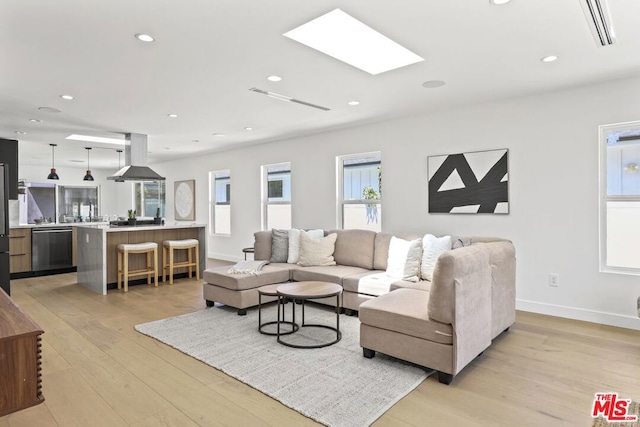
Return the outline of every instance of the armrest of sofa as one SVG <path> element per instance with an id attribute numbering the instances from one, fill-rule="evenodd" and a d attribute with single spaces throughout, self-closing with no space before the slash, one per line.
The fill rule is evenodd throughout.
<path id="1" fill-rule="evenodd" d="M 452 250 L 450 250 L 440 255 L 436 263 L 433 274 L 430 290 L 431 295 L 429 301 L 428 309 L 430 318 L 446 324 L 453 324 L 455 313 L 455 280 L 463 277 L 470 276 L 477 272 L 483 271 L 487 269 L 489 265 L 489 257 L 486 250 L 484 250 L 483 245 L 474 245 Z"/>
<path id="2" fill-rule="evenodd" d="M 430 318 L 443 323 L 452 324 L 454 332 L 454 375 L 458 372 L 491 344 L 492 303 L 491 298 L 491 269 L 488 252 L 481 247 L 470 246 L 446 252 L 440 256 L 436 264 L 431 285 L 428 307 Z"/>
<path id="3" fill-rule="evenodd" d="M 482 243 L 478 244 L 488 253 L 492 276 L 492 339 L 501 333 L 515 322 L 516 284 L 516 259 L 515 248 L 512 242 L 505 240 L 496 240 L 491 242 Z"/>
<path id="4" fill-rule="evenodd" d="M 270 260 L 272 253 L 272 235 L 271 231 L 259 231 L 254 233 L 254 260 Z"/>

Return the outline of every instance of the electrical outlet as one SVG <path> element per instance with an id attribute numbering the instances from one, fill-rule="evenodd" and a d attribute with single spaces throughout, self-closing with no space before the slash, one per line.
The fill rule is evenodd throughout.
<path id="1" fill-rule="evenodd" d="M 559 275 L 556 273 L 550 273 L 549 276 L 549 286 L 554 287 L 559 287 Z"/>
<path id="2" fill-rule="evenodd" d="M 84 235 L 86 236 L 86 243 L 89 243 L 89 235 L 88 234 Z"/>

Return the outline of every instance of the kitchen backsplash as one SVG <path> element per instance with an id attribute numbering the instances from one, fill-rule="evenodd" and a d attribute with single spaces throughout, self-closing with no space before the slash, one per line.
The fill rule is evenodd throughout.
<path id="1" fill-rule="evenodd" d="M 16 227 L 20 225 L 19 222 L 20 212 L 19 201 L 17 200 L 9 200 L 8 202 L 9 218 L 9 226 L 12 227 Z"/>

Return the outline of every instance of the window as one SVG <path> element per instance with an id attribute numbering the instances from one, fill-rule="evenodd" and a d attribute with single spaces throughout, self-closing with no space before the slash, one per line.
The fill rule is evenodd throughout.
<path id="1" fill-rule="evenodd" d="M 134 182 L 134 205 L 138 217 L 156 217 L 157 214 L 160 217 L 165 217 L 165 181 L 145 181 L 143 182 Z"/>
<path id="2" fill-rule="evenodd" d="M 381 152 L 374 152 L 345 156 L 337 156 L 337 174 L 338 228 L 349 229 L 367 229 L 375 231 L 381 231 L 382 174 L 381 167 Z"/>
<path id="3" fill-rule="evenodd" d="M 230 171 L 228 170 L 209 172 L 210 192 L 210 229 L 212 234 L 227 235 L 231 235 L 231 198 L 230 194 L 231 190 Z"/>
<path id="4" fill-rule="evenodd" d="M 600 126 L 600 167 L 601 171 L 600 202 L 600 271 L 640 275 L 640 258 L 637 254 L 636 245 L 640 238 L 640 122 Z"/>
<path id="5" fill-rule="evenodd" d="M 262 187 L 263 201 L 262 222 L 264 231 L 274 228 L 279 229 L 291 229 L 291 171 L 290 162 L 278 164 L 262 166 Z"/>

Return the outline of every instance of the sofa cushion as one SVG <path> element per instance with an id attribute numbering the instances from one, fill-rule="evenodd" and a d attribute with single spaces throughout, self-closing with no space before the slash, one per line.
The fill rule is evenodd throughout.
<path id="1" fill-rule="evenodd" d="M 376 234 L 374 245 L 374 260 L 373 269 L 378 270 L 386 270 L 387 268 L 388 252 L 390 244 L 391 238 L 394 236 L 390 233 L 380 232 Z"/>
<path id="2" fill-rule="evenodd" d="M 205 270 L 203 276 L 204 281 L 211 284 L 232 290 L 244 290 L 251 289 L 267 285 L 285 282 L 289 281 L 290 275 L 290 269 L 279 266 L 267 265 L 262 268 L 258 274 L 233 274 L 227 273 L 230 267 L 218 267 Z"/>
<path id="3" fill-rule="evenodd" d="M 300 251 L 298 264 L 302 266 L 327 266 L 336 265 L 336 263 L 333 255 L 335 250 L 336 234 L 330 234 L 325 237 L 315 238 L 309 236 L 304 232 L 300 234 Z"/>
<path id="4" fill-rule="evenodd" d="M 440 323 L 429 318 L 427 309 L 430 293 L 424 291 L 412 289 L 399 289 L 389 293 L 362 303 L 359 308 L 359 318 L 361 323 L 375 327 L 388 330 L 442 344 L 453 344 L 453 325 Z"/>
<path id="5" fill-rule="evenodd" d="M 335 265 L 337 266 L 326 266 L 306 267 L 292 270 L 291 275 L 293 281 L 323 281 L 340 284 L 342 285 L 344 276 L 345 277 L 351 276 L 360 273 L 371 272 L 369 271 L 358 267 Z"/>
<path id="6" fill-rule="evenodd" d="M 338 265 L 342 265 L 358 267 L 369 269 L 373 269 L 374 251 L 374 246 L 375 238 L 377 233 L 369 230 L 352 229 L 354 230 L 333 230 L 329 233 L 336 233 L 337 237 L 334 255 L 335 260 Z"/>
<path id="7" fill-rule="evenodd" d="M 420 290 L 425 291 L 429 291 L 431 287 L 431 281 L 422 280 L 418 282 L 414 282 L 404 281 L 400 280 L 395 282 L 391 286 L 390 291 L 394 291 L 398 289 L 403 289 L 403 288 Z"/>
<path id="8" fill-rule="evenodd" d="M 272 244 L 271 255 L 270 262 L 287 262 L 288 257 L 289 235 L 289 230 L 272 229 Z"/>
<path id="9" fill-rule="evenodd" d="M 345 292 L 350 292 L 373 296 L 379 296 L 389 292 L 391 288 L 398 279 L 387 277 L 384 271 L 374 270 L 367 270 L 367 271 L 344 277 L 342 284 Z"/>
<path id="10" fill-rule="evenodd" d="M 304 230 L 296 229 L 289 229 L 289 239 L 288 256 L 287 263 L 296 264 L 299 260 L 300 240 L 300 236 L 301 232 L 305 232 Z M 324 230 L 319 229 L 312 230 L 306 231 L 307 236 L 315 238 L 324 237 Z"/>
<path id="11" fill-rule="evenodd" d="M 420 264 L 422 252 L 422 240 L 418 239 L 410 241 L 398 238 L 394 236 L 391 240 L 389 247 L 386 275 L 401 280 L 405 280 L 413 282 L 419 281 L 420 277 Z"/>
<path id="12" fill-rule="evenodd" d="M 254 233 L 254 260 L 271 260 L 271 250 L 272 244 L 271 231 L 259 231 Z"/>
<path id="13" fill-rule="evenodd" d="M 444 236 L 439 238 L 431 234 L 426 234 L 423 239 L 423 250 L 420 273 L 422 279 L 431 281 L 433 273 L 438 257 L 443 253 L 451 249 L 451 236 Z"/>

